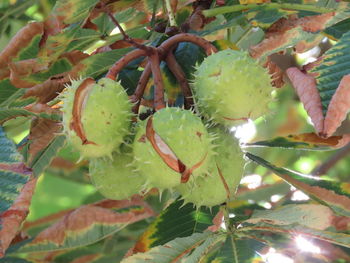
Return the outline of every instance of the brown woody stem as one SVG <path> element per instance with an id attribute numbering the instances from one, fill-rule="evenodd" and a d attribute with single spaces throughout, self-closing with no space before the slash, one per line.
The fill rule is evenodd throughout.
<path id="1" fill-rule="evenodd" d="M 147 51 L 149 50 L 149 47 L 146 46 L 138 43 L 135 41 L 128 35 L 126 33 L 119 23 L 115 18 L 111 12 L 109 10 L 105 9 L 105 11 L 111 20 L 114 24 L 116 26 L 117 26 L 120 32 L 123 36 L 124 41 L 125 41 L 131 44 L 135 47 L 139 49 L 141 49 Z"/>
<path id="2" fill-rule="evenodd" d="M 169 52 L 165 60 L 169 68 L 176 78 L 181 88 L 182 92 L 184 96 L 184 105 L 185 109 L 189 109 L 194 106 L 194 103 L 191 90 L 185 74 L 179 64 L 178 64 L 174 55 L 172 52 Z"/>
<path id="3" fill-rule="evenodd" d="M 132 110 L 136 115 L 138 112 L 141 101 L 143 95 L 146 87 L 151 75 L 152 70 L 151 68 L 151 64 L 152 63 L 148 62 L 140 78 L 135 91 L 131 98 L 132 103 L 136 103 L 135 104 L 132 109 Z"/>
<path id="4" fill-rule="evenodd" d="M 207 55 L 212 55 L 210 54 L 218 52 L 217 48 L 208 41 L 200 37 L 191 34 L 185 33 L 181 33 L 183 34 L 178 34 L 168 39 L 161 44 L 158 48 L 158 49 L 162 49 L 166 51 L 173 47 L 175 45 L 181 42 L 190 42 L 199 46 L 203 48 L 205 51 Z"/>
<path id="5" fill-rule="evenodd" d="M 164 84 L 159 65 L 160 63 L 158 51 L 155 47 L 154 50 L 153 54 L 149 56 L 149 61 L 151 65 L 152 73 L 153 76 L 155 89 L 154 94 L 154 107 L 156 111 L 161 110 L 159 109 L 165 108 L 164 91 Z"/>
<path id="6" fill-rule="evenodd" d="M 123 68 L 133 60 L 143 56 L 147 56 L 147 52 L 144 50 L 140 49 L 136 49 L 130 52 L 125 55 L 120 59 L 111 67 L 106 76 L 106 77 L 111 79 L 115 81 L 116 77 Z"/>

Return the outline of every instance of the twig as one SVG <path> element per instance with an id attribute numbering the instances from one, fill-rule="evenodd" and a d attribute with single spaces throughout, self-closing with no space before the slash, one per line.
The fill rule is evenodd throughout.
<path id="1" fill-rule="evenodd" d="M 262 4 L 264 5 L 258 4 L 236 5 L 227 6 L 219 7 L 207 10 L 205 10 L 202 12 L 205 17 L 212 17 L 221 14 L 229 13 L 234 12 L 251 9 L 259 7 L 260 8 L 266 7 L 273 8 L 291 10 L 295 10 L 310 11 L 320 13 L 325 13 L 335 11 L 335 9 L 334 8 L 330 8 L 322 7 L 314 5 L 296 4 L 288 3 L 269 3 L 267 4 Z"/>
<path id="2" fill-rule="evenodd" d="M 341 160 L 345 157 L 350 153 L 350 143 L 344 147 L 337 151 L 334 155 L 330 156 L 330 158 L 324 162 L 319 166 L 315 168 L 312 172 L 313 175 L 321 175 L 325 174 L 334 166 Z"/>
<path id="3" fill-rule="evenodd" d="M 218 52 L 217 48 L 208 41 L 200 37 L 191 34 L 185 33 L 181 33 L 183 34 L 178 34 L 168 39 L 161 44 L 158 48 L 164 50 L 162 53 L 167 53 L 164 51 L 167 51 L 175 45 L 181 42 L 190 42 L 195 44 L 201 47 L 205 50 L 207 56 L 208 55 L 212 55 L 210 54 Z"/>
<path id="4" fill-rule="evenodd" d="M 165 1 L 165 5 L 167 12 L 169 20 L 170 26 L 175 26 L 175 27 L 177 26 L 175 18 L 170 2 L 170 0 L 163 0 Z"/>
<path id="5" fill-rule="evenodd" d="M 178 64 L 174 55 L 172 52 L 169 52 L 165 60 L 170 70 L 174 75 L 176 78 L 181 88 L 182 92 L 184 96 L 184 105 L 185 109 L 189 109 L 193 107 L 194 103 L 191 90 L 184 72 L 183 71 L 179 64 Z"/>
<path id="6" fill-rule="evenodd" d="M 111 79 L 115 81 L 116 77 L 123 68 L 133 60 L 143 56 L 147 56 L 147 52 L 145 50 L 139 49 L 137 49 L 130 52 L 125 55 L 120 59 L 111 67 L 106 76 L 106 77 Z"/>
<path id="7" fill-rule="evenodd" d="M 150 48 L 144 45 L 140 44 L 135 41 L 128 35 L 126 33 L 119 23 L 115 18 L 111 12 L 105 8 L 105 12 L 109 17 L 113 23 L 117 26 L 120 32 L 123 36 L 123 40 L 131 44 L 135 47 L 139 49 L 141 49 L 147 52 L 151 49 Z"/>
<path id="8" fill-rule="evenodd" d="M 132 110 L 136 115 L 138 112 L 141 101 L 141 99 L 143 95 L 148 82 L 150 78 L 151 74 L 152 71 L 150 62 L 148 62 L 140 78 L 135 91 L 131 98 L 131 102 L 135 104 L 132 109 Z"/>
<path id="9" fill-rule="evenodd" d="M 159 65 L 160 63 L 158 51 L 155 47 L 154 50 L 153 54 L 149 56 L 149 61 L 151 65 L 152 73 L 153 76 L 155 89 L 154 94 L 154 107 L 156 111 L 165 108 L 164 91 L 164 84 Z"/>

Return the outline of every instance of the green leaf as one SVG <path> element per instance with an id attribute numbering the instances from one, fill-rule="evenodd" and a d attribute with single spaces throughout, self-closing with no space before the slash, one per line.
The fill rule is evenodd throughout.
<path id="1" fill-rule="evenodd" d="M 6 8 L 6 6 L 3 10 L 2 8 L 1 11 L 6 11 L 4 12 L 5 13 L 1 12 L 0 21 L 0 34 L 3 33 L 4 29 L 6 29 L 6 22 L 9 21 L 9 18 L 18 17 L 22 15 L 28 8 L 34 4 L 36 0 L 23 0 L 21 1 L 17 1 L 13 4 Z"/>
<path id="2" fill-rule="evenodd" d="M 17 99 L 16 93 L 17 95 L 20 90 L 22 94 L 20 95 L 23 95 L 25 90 L 23 89 L 18 89 L 14 87 L 11 83 L 9 79 L 5 79 L 0 81 L 0 106 L 2 107 L 9 104 L 13 99 L 12 100 L 12 96 L 15 96 Z"/>
<path id="3" fill-rule="evenodd" d="M 317 134 L 313 133 L 306 133 L 302 134 L 294 135 L 289 135 L 285 137 L 277 137 L 269 140 L 259 141 L 251 143 L 248 143 L 243 146 L 248 147 L 274 147 L 292 149 L 294 149 L 320 151 L 334 150 L 335 149 L 342 146 L 342 142 L 343 136 L 332 136 L 328 138 L 320 138 Z"/>
<path id="4" fill-rule="evenodd" d="M 258 257 L 258 252 L 265 245 L 255 240 L 243 238 L 244 239 L 237 239 L 232 235 L 228 235 L 225 242 L 219 250 L 217 254 L 212 262 L 219 263 L 249 263 L 253 262 L 253 258 Z"/>
<path id="5" fill-rule="evenodd" d="M 55 35 L 49 35 L 44 45 L 41 49 L 39 55 L 41 57 L 45 60 L 54 61 L 59 58 L 59 56 L 65 52 L 68 52 L 74 50 L 83 50 L 100 38 L 100 34 L 93 30 L 80 28 L 80 25 L 75 24 L 66 28 L 61 32 Z"/>
<path id="6" fill-rule="evenodd" d="M 279 207 L 273 210 L 255 210 L 252 216 L 248 220 L 244 221 L 248 223 L 256 224 L 260 222 L 266 222 L 270 224 L 279 225 L 288 225 L 297 224 L 305 226 L 309 228 L 324 230 L 332 225 L 332 220 L 334 216 L 333 212 L 326 206 L 315 204 L 302 204 L 296 205 L 292 204 Z"/>
<path id="7" fill-rule="evenodd" d="M 18 59 L 13 60 L 15 61 L 24 60 L 29 59 L 36 58 L 38 54 L 39 50 L 39 43 L 42 37 L 42 33 L 39 33 L 31 39 L 29 43 L 27 43 L 25 47 L 21 49 L 19 53 L 18 54 Z"/>
<path id="8" fill-rule="evenodd" d="M 332 26 L 327 28 L 324 30 L 324 34 L 326 34 L 326 36 L 332 39 L 337 40 L 341 38 L 343 34 L 349 31 L 350 29 L 350 19 L 346 19 L 346 20 L 340 22 Z"/>
<path id="9" fill-rule="evenodd" d="M 137 252 L 144 252 L 155 246 L 162 245 L 177 237 L 183 237 L 192 235 L 194 233 L 203 231 L 213 224 L 212 221 L 218 211 L 218 208 L 213 208 L 212 212 L 208 209 L 201 208 L 197 210 L 192 204 L 187 204 L 183 206 L 183 201 L 177 200 L 164 210 L 148 228 L 136 243 L 135 247 Z"/>
<path id="10" fill-rule="evenodd" d="M 60 114 L 56 114 L 38 113 L 34 113 L 29 111 L 22 108 L 0 108 L 0 123 L 2 123 L 7 120 L 13 118 L 20 116 L 25 116 L 23 117 L 32 116 L 36 116 L 42 118 L 49 119 L 55 121 L 61 121 L 62 117 Z"/>
<path id="11" fill-rule="evenodd" d="M 203 233 L 196 233 L 190 236 L 181 238 L 177 238 L 163 245 L 158 246 L 154 247 L 146 253 L 139 253 L 125 259 L 120 263 L 143 263 L 148 261 L 154 263 L 170 263 L 177 262 L 184 257 L 195 248 L 199 246 L 208 239 L 211 240 L 216 238 L 212 236 L 218 236 L 218 234 L 214 234 L 211 232 L 205 232 Z M 193 261 L 187 261 L 190 262 L 195 262 Z"/>
<path id="12" fill-rule="evenodd" d="M 289 192 L 290 190 L 290 185 L 282 181 L 281 182 L 277 182 L 273 184 L 266 184 L 254 189 L 245 189 L 241 191 L 239 191 L 236 195 L 235 200 L 251 200 L 257 202 L 264 200 L 269 201 L 271 200 L 271 196 L 274 195 L 283 195 Z"/>
<path id="13" fill-rule="evenodd" d="M 35 176 L 39 176 L 50 164 L 52 160 L 57 154 L 60 149 L 64 146 L 66 141 L 66 137 L 63 135 L 59 135 L 55 137 L 54 138 L 48 146 L 42 151 L 37 154 L 34 158 L 30 166 L 32 169 Z"/>
<path id="14" fill-rule="evenodd" d="M 95 30 L 87 29 L 79 29 L 74 36 L 74 39 L 70 42 L 65 51 L 67 52 L 71 51 L 76 50 L 84 51 L 86 49 L 92 44 L 97 41 L 101 39 L 101 37 L 100 33 L 96 32 Z"/>
<path id="15" fill-rule="evenodd" d="M 28 261 L 24 259 L 20 258 L 10 257 L 5 257 L 0 259 L 0 263 L 30 263 L 33 261 Z"/>
<path id="16" fill-rule="evenodd" d="M 229 35 L 229 40 L 241 49 L 245 50 L 249 48 L 251 46 L 257 44 L 262 40 L 263 40 L 265 34 L 263 30 L 260 28 L 254 27 L 250 24 L 245 24 L 247 25 L 238 25 L 229 29 L 230 34 Z"/>
<path id="17" fill-rule="evenodd" d="M 127 68 L 123 69 L 118 76 L 118 80 L 120 80 L 123 87 L 127 92 L 127 93 L 129 96 L 133 94 L 135 92 L 138 82 L 139 79 L 142 73 L 142 71 L 137 70 L 136 66 L 135 68 L 131 69 Z"/>
<path id="18" fill-rule="evenodd" d="M 272 8 L 268 6 L 262 6 L 264 7 L 253 8 L 255 9 L 250 9 L 246 14 L 247 18 L 248 18 L 250 23 L 254 26 L 258 26 L 262 28 L 267 28 L 272 24 L 282 17 L 286 17 L 287 13 L 285 10 L 280 9 L 276 8 Z"/>
<path id="19" fill-rule="evenodd" d="M 30 169 L 25 166 L 23 162 L 23 158 L 17 151 L 15 144 L 10 140 L 6 136 L 4 132 L 2 127 L 0 125 L 0 214 L 5 211 L 9 209 L 19 194 L 24 185 L 28 182 L 31 173 Z"/>
<path id="20" fill-rule="evenodd" d="M 74 74 L 78 76 L 85 77 L 89 76 L 95 78 L 100 76 L 104 73 L 108 71 L 109 68 L 125 54 L 132 50 L 131 48 L 124 48 L 96 54 L 89 57 L 83 60 L 73 68 Z"/>
<path id="21" fill-rule="evenodd" d="M 305 236 L 321 240 L 342 246 L 346 247 L 350 247 L 350 235 L 343 233 L 339 233 L 328 231 L 319 230 L 306 227 L 298 224 L 284 225 L 277 225 L 271 224 L 264 222 L 260 222 L 253 225 L 245 226 L 237 230 L 237 232 L 249 235 L 250 232 L 254 236 L 257 231 L 262 231 L 274 233 L 287 233 L 293 237 L 297 235 Z"/>
<path id="22" fill-rule="evenodd" d="M 38 83 L 43 82 L 48 79 L 52 76 L 54 75 L 63 73 L 70 70 L 72 68 L 72 64 L 65 58 L 61 59 L 59 59 L 53 63 L 47 71 L 42 71 L 39 73 L 33 74 L 30 76 L 30 80 L 31 80 Z"/>
<path id="23" fill-rule="evenodd" d="M 98 0 L 57 0 L 53 10 L 53 12 L 56 16 L 60 17 L 65 24 L 70 24 L 78 22 L 84 20 L 89 14 L 89 13 L 92 9 L 98 2 Z"/>
<path id="24" fill-rule="evenodd" d="M 316 67 L 311 70 L 312 74 L 316 76 L 317 88 L 321 97 L 322 107 L 324 115 L 327 111 L 330 101 L 337 89 L 342 77 L 350 73 L 350 69 L 349 54 L 350 49 L 349 45 L 350 41 L 350 31 L 345 33 L 337 43 L 323 55 L 322 63 Z"/>
<path id="25" fill-rule="evenodd" d="M 204 59 L 205 58 L 205 54 L 203 50 L 199 47 L 198 46 L 191 43 L 185 42 L 181 42 L 178 46 L 174 54 L 177 61 L 179 65 L 181 65 L 182 69 L 184 72 L 188 80 L 191 81 L 193 78 L 193 73 L 196 71 L 195 66 L 200 64 Z"/>
<path id="26" fill-rule="evenodd" d="M 214 235 L 210 236 L 199 246 L 185 259 L 184 259 L 183 263 L 194 263 L 203 262 L 203 259 L 207 257 L 209 255 L 208 254 L 212 253 L 213 248 L 219 244 L 220 243 L 224 242 L 224 241 L 226 237 L 225 233 L 220 235 Z"/>
<path id="27" fill-rule="evenodd" d="M 285 168 L 277 167 L 265 160 L 261 158 L 250 153 L 246 153 L 247 157 L 257 163 L 271 170 L 278 175 L 283 179 L 309 196 L 319 202 L 328 206 L 335 212 L 341 215 L 350 216 L 350 183 L 341 183 L 329 180 L 323 179 L 320 177 L 315 177 L 308 175 L 301 174 Z"/>

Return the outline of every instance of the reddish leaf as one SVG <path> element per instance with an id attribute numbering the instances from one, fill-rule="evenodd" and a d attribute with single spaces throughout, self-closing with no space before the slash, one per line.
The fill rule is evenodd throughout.
<path id="1" fill-rule="evenodd" d="M 33 120 L 32 125 L 30 130 L 29 139 L 30 143 L 29 146 L 29 163 L 32 162 L 36 155 L 41 151 L 47 147 L 52 140 L 56 135 L 56 133 L 60 131 L 61 127 L 62 126 L 58 123 L 50 120 L 44 119 L 37 119 Z"/>
<path id="2" fill-rule="evenodd" d="M 60 115 L 61 113 L 61 111 L 56 108 L 48 106 L 47 104 L 39 103 L 37 103 L 33 104 L 29 104 L 23 108 L 31 112 L 39 114 L 40 113 L 45 113 L 49 115 L 54 114 Z"/>
<path id="3" fill-rule="evenodd" d="M 67 74 L 58 74 L 58 75 L 50 77 L 49 79 L 28 89 L 22 98 L 36 97 L 38 98 L 38 102 L 41 103 L 46 103 L 57 97 L 59 93 L 63 90 L 65 86 L 64 85 L 70 82 L 69 78 L 68 78 Z"/>
<path id="4" fill-rule="evenodd" d="M 206 229 L 212 232 L 218 232 L 216 231 L 220 230 L 223 220 L 224 214 L 223 210 L 220 210 L 217 214 L 213 219 L 212 221 L 214 224 Z"/>
<path id="5" fill-rule="evenodd" d="M 265 67 L 267 68 L 270 75 L 271 75 L 272 81 L 273 82 L 271 82 L 274 87 L 279 88 L 283 87 L 284 83 L 283 77 L 284 73 L 278 65 L 272 61 L 271 60 L 269 56 L 268 58 Z"/>
<path id="6" fill-rule="evenodd" d="M 10 71 L 8 68 L 8 63 L 12 61 L 26 45 L 28 45 L 34 37 L 43 33 L 43 22 L 34 22 L 30 23 L 21 29 L 12 39 L 8 44 L 5 49 L 0 52 L 0 80 L 9 77 Z"/>
<path id="7" fill-rule="evenodd" d="M 102 254 L 93 254 L 89 255 L 85 255 L 75 259 L 69 263 L 90 263 L 99 258 L 104 255 Z"/>
<path id="8" fill-rule="evenodd" d="M 308 35 L 302 36 L 303 33 L 315 33 L 320 31 L 324 29 L 329 21 L 335 16 L 335 12 L 332 12 L 324 14 L 304 17 L 298 19 L 294 16 L 290 16 L 289 18 L 281 18 L 271 26 L 268 30 L 266 34 L 266 38 L 260 43 L 250 48 L 250 52 L 253 58 L 259 58 L 265 55 L 268 55 L 279 48 L 283 49 L 289 45 L 290 45 L 291 41 L 297 42 L 304 41 L 304 43 L 298 47 L 299 50 L 305 47 L 306 44 L 305 39 Z"/>
<path id="9" fill-rule="evenodd" d="M 287 74 L 291 81 L 298 95 L 313 123 L 317 133 L 322 134 L 323 130 L 324 120 L 322 109 L 321 99 L 318 91 L 316 87 L 316 83 L 314 77 L 308 75 L 301 72 L 298 68 L 293 67 L 286 70 Z"/>
<path id="10" fill-rule="evenodd" d="M 40 62 L 39 63 L 37 59 L 26 59 L 28 60 L 24 60 L 16 62 L 12 62 L 8 64 L 10 71 L 10 78 L 11 82 L 15 87 L 20 88 L 29 88 L 35 85 L 37 83 L 32 81 L 26 79 L 26 78 L 35 73 L 49 69 L 48 68 L 48 64 L 44 62 Z"/>
<path id="11" fill-rule="evenodd" d="M 302 133 L 304 134 L 289 135 L 285 137 L 277 137 L 269 140 L 253 142 L 251 143 L 245 144 L 245 146 L 265 146 L 270 147 L 302 149 L 323 150 L 332 150 L 344 147 L 344 146 L 350 142 L 350 134 L 346 134 L 339 136 L 333 136 L 326 138 L 321 137 L 314 133 Z"/>
<path id="12" fill-rule="evenodd" d="M 89 55 L 78 50 L 74 50 L 70 52 L 63 53 L 59 58 L 66 58 L 70 61 L 72 65 L 76 65 L 77 64 L 82 60 L 88 57 L 89 57 Z"/>
<path id="13" fill-rule="evenodd" d="M 3 257 L 6 250 L 17 233 L 21 226 L 23 222 L 27 216 L 32 196 L 33 195 L 36 183 L 36 179 L 32 179 L 26 183 L 21 192 L 11 207 L 6 211 L 0 214 L 1 223 L 0 236 L 0 257 Z"/>
<path id="14" fill-rule="evenodd" d="M 323 133 L 325 137 L 331 136 L 346 118 L 348 112 L 350 108 L 350 75 L 345 75 L 342 79 L 338 87 L 329 104 L 324 123 L 324 128 Z"/>
<path id="15" fill-rule="evenodd" d="M 54 224 L 37 235 L 31 242 L 20 249 L 21 252 L 42 251 L 49 251 L 70 248 L 90 244 L 95 242 L 116 231 L 124 226 L 144 219 L 154 215 L 153 211 L 139 196 L 135 196 L 130 200 L 105 200 L 92 204 L 83 206 L 73 210 L 68 211 L 61 219 Z"/>

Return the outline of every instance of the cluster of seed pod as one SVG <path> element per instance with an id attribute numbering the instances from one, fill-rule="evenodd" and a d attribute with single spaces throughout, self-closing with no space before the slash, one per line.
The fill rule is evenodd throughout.
<path id="1" fill-rule="evenodd" d="M 128 199 L 134 194 L 144 193 L 151 188 L 158 188 L 160 192 L 166 189 L 179 193 L 186 202 L 190 202 L 197 206 L 212 206 L 217 205 L 232 197 L 240 181 L 245 163 L 242 152 L 236 139 L 228 132 L 229 128 L 250 118 L 255 119 L 267 113 L 267 105 L 271 98 L 270 77 L 265 69 L 256 63 L 247 53 L 228 49 L 209 55 L 196 70 L 194 81 L 191 86 L 195 103 L 191 110 L 175 107 L 156 107 L 156 112 L 145 120 L 138 120 L 132 109 L 136 105 L 130 100 L 121 84 L 109 78 L 103 78 L 96 82 L 90 78 L 73 82 L 62 95 L 64 116 L 63 121 L 66 133 L 72 145 L 80 152 L 82 157 L 90 159 L 90 173 L 93 183 L 102 194 L 111 199 Z"/>

